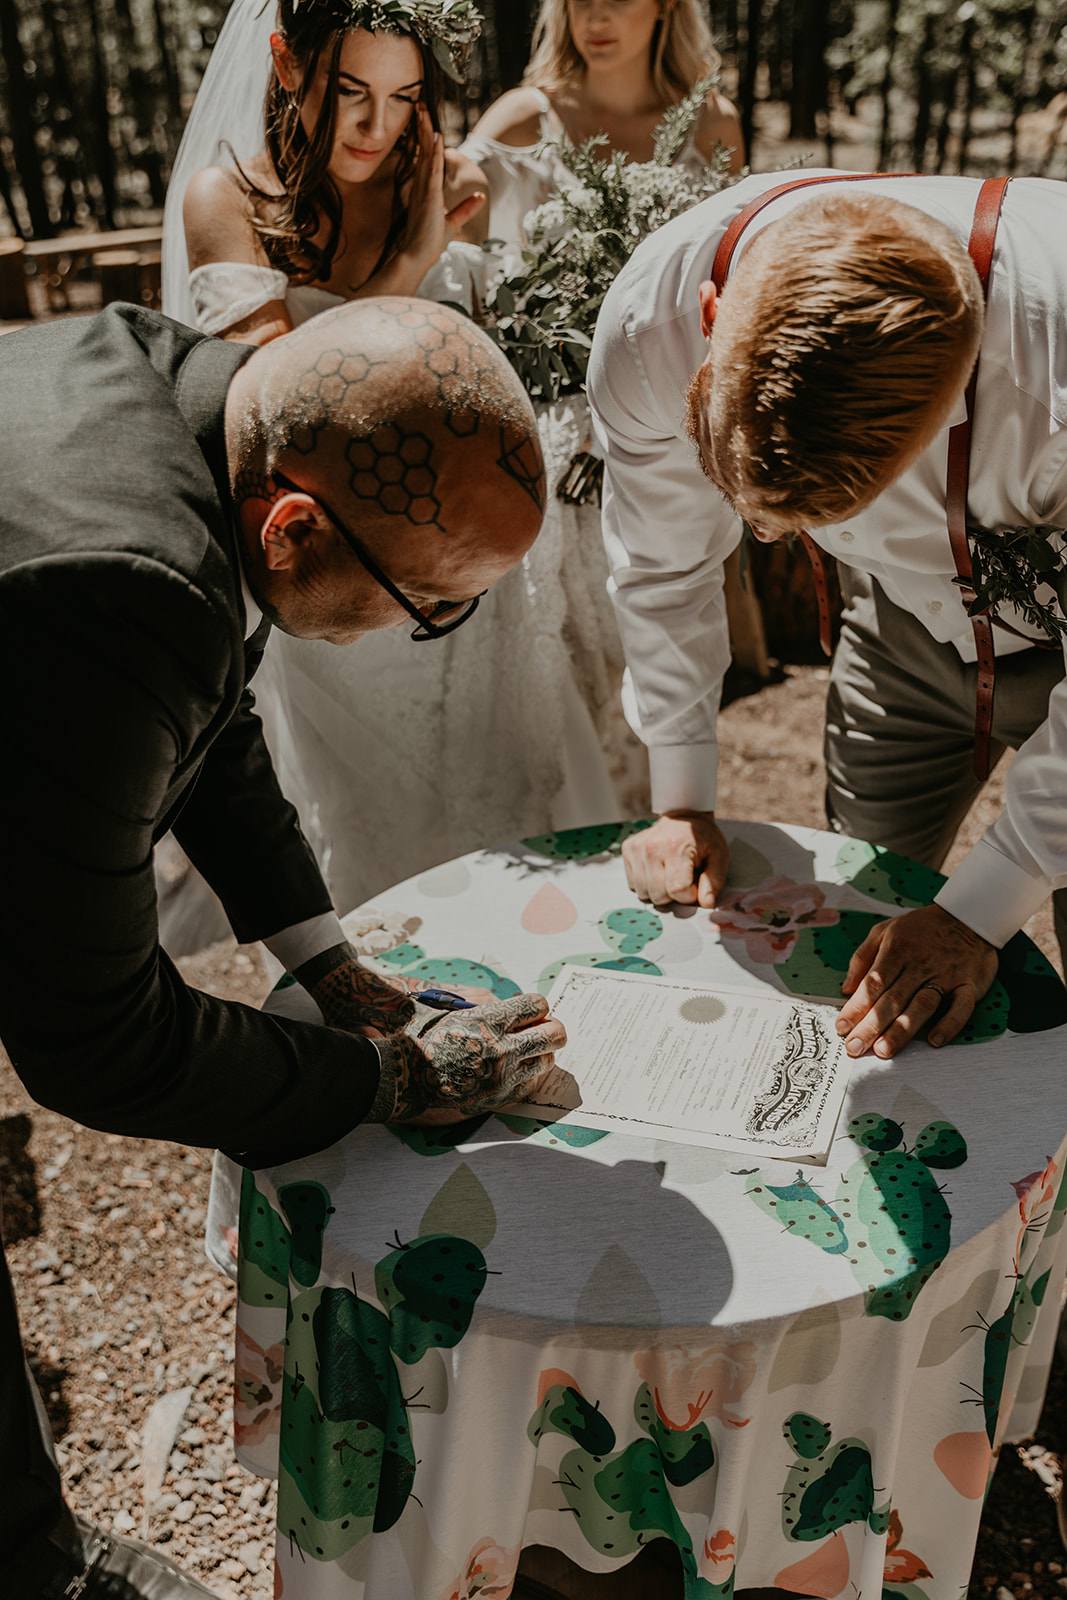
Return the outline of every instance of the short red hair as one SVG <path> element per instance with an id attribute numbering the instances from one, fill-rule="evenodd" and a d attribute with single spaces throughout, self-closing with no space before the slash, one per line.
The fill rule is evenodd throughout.
<path id="1" fill-rule="evenodd" d="M 754 239 L 739 261 L 720 303 L 712 334 L 709 376 L 700 387 L 714 459 L 711 474 L 747 520 L 783 530 L 840 521 L 871 501 L 943 426 L 977 358 L 983 322 L 982 289 L 967 251 L 945 225 L 898 201 L 855 193 L 814 195 Z"/>

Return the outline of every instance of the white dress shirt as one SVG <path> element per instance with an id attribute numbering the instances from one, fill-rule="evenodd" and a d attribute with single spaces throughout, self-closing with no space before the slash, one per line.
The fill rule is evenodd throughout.
<path id="1" fill-rule="evenodd" d="M 663 226 L 639 247 L 612 287 L 600 313 L 589 372 L 589 396 L 606 463 L 603 521 L 613 593 L 628 664 L 624 693 L 627 717 L 649 747 L 655 810 L 714 809 L 717 765 L 716 723 L 722 680 L 730 655 L 722 582 L 723 561 L 740 539 L 740 520 L 702 473 L 684 426 L 686 387 L 708 351 L 700 326 L 698 285 L 709 277 L 721 235 L 746 204 L 788 177 L 776 172 L 751 177 Z M 1067 523 L 1067 185 L 1053 180 L 1015 179 L 1008 187 L 998 229 L 977 388 L 968 503 L 970 520 L 988 528 Z M 1050 696 L 1048 721 L 1023 745 L 1011 767 L 1004 810 L 937 896 L 939 903 L 996 945 L 1006 942 L 1054 888 L 1067 885 L 1067 683 Z M 962 398 L 954 416 L 918 461 L 867 509 L 844 522 L 811 531 L 820 545 L 840 560 L 875 576 L 893 602 L 918 618 L 936 640 L 953 644 L 964 660 L 975 660 L 974 637 L 956 586 L 945 515 L 948 429 L 965 416 Z M 872 192 L 913 206 L 945 223 L 966 245 L 980 185 L 976 178 L 915 176 L 851 182 L 841 192 Z M 833 185 L 782 195 L 749 223 L 734 254 L 733 265 L 760 229 Z M 995 648 L 1002 655 L 1028 646 L 999 629 Z M 1036 637 L 1015 613 L 1001 611 L 1007 621 Z"/>

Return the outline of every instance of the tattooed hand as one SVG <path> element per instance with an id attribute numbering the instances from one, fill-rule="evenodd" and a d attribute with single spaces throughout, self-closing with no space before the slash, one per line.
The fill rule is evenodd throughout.
<path id="1" fill-rule="evenodd" d="M 317 1003 L 327 1025 L 371 1037 L 393 1034 L 404 1028 L 415 1017 L 415 1007 L 410 997 L 414 983 L 403 978 L 387 979 L 361 965 L 354 949 L 347 943 L 332 948 L 296 969 L 294 975 Z"/>
<path id="2" fill-rule="evenodd" d="M 540 994 L 523 994 L 460 1013 L 448 1014 L 415 1034 L 394 1034 L 377 1044 L 382 1064 L 378 1095 L 367 1120 L 383 1122 L 416 1122 L 423 1125 L 454 1123 L 520 1099 L 528 1082 L 546 1071 L 553 1063 L 554 1052 L 567 1042 L 563 1024 L 548 1016 L 548 1004 Z"/>

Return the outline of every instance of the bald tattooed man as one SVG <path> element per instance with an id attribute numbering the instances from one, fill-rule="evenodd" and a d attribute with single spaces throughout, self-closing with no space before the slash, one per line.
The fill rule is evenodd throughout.
<path id="1" fill-rule="evenodd" d="M 526 553 L 541 523 L 545 485 L 533 412 L 506 362 L 472 323 L 441 306 L 395 298 L 346 304 L 259 350 L 202 337 L 158 315 L 128 306 L 9 335 L 1 341 L 0 651 L 6 688 L 6 773 L 0 785 L 3 915 L 0 921 L 0 1035 L 25 1086 L 38 1101 L 99 1130 L 219 1147 L 247 1166 L 282 1163 L 330 1145 L 362 1120 L 455 1121 L 509 1099 L 548 1064 L 565 1036 L 539 996 L 520 996 L 446 1018 L 421 1042 L 403 1031 L 414 1010 L 404 979 L 393 985 L 362 968 L 348 944 L 294 813 L 277 786 L 247 686 L 270 628 L 345 645 L 372 629 L 404 624 L 431 638 L 469 617 L 480 595 Z M 97 1562 L 64 1504 L 26 1386 L 11 1284 L 0 1260 L 0 1586 L 6 1594 L 57 1595 Z M 152 845 L 170 827 L 222 901 L 238 940 L 263 939 L 320 1005 L 325 1027 L 275 1018 L 188 989 L 158 944 Z M 178 1573 L 144 1572 L 131 1557 L 123 1568 L 128 1596 L 200 1592 Z"/>

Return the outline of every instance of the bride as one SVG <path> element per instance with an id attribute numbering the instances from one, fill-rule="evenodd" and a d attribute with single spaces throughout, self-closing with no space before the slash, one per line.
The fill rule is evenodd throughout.
<path id="1" fill-rule="evenodd" d="M 295 0 L 234 0 L 193 111 L 169 190 L 164 241 L 164 310 L 226 337 L 262 343 L 338 300 L 360 294 L 401 293 L 468 302 L 484 292 L 493 261 L 471 239 L 481 229 L 484 179 L 469 159 L 443 150 L 436 124 L 436 64 L 459 76 L 462 49 L 478 24 L 472 7 L 456 0 Z M 295 803 L 338 907 L 344 912 L 391 883 L 465 851 L 503 840 L 632 814 L 644 805 L 643 753 L 621 725 L 607 727 L 605 752 L 595 724 L 617 693 L 618 645 L 607 609 L 602 552 L 572 548 L 556 501 L 527 560 L 487 596 L 472 627 L 419 649 L 402 630 L 379 632 L 345 649 L 274 633 L 256 681 L 257 700 L 282 786 Z M 550 481 L 557 482 L 573 452 L 569 431 L 547 416 L 543 430 Z"/>

